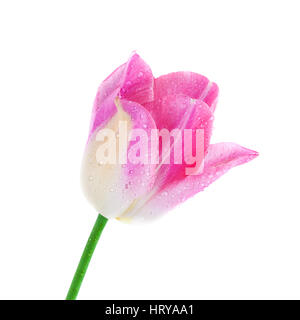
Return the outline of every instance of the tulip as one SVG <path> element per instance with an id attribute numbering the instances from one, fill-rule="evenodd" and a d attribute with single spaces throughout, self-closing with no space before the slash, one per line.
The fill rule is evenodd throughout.
<path id="1" fill-rule="evenodd" d="M 98 90 L 94 105 L 89 136 L 84 156 L 82 168 L 82 184 L 85 195 L 98 212 L 107 218 L 116 218 L 123 222 L 146 221 L 158 217 L 178 204 L 202 190 L 231 168 L 248 161 L 257 156 L 256 152 L 242 147 L 233 143 L 221 143 L 209 145 L 213 119 L 213 114 L 217 103 L 218 87 L 204 76 L 190 72 L 178 72 L 162 76 L 155 79 L 149 67 L 137 54 L 133 54 L 127 63 L 122 65 L 107 78 L 101 85 Z M 118 125 L 120 121 L 125 121 L 127 128 L 145 130 L 149 137 L 151 129 L 166 129 L 170 131 L 176 128 L 181 130 L 202 128 L 204 132 L 204 161 L 202 173 L 197 175 L 185 175 L 186 164 L 165 164 L 149 163 L 133 164 L 129 162 L 125 164 L 117 163 L 102 164 L 97 161 L 97 149 L 101 144 L 98 133 L 108 128 L 114 131 L 117 135 L 121 133 Z M 125 141 L 124 155 L 129 152 L 132 143 Z M 172 155 L 172 147 L 167 150 Z M 118 160 L 118 150 L 114 160 Z"/>
<path id="2" fill-rule="evenodd" d="M 233 143 L 224 143 L 210 144 L 211 132 L 218 95 L 218 86 L 201 75 L 191 72 L 176 72 L 154 78 L 150 68 L 135 52 L 126 63 L 122 65 L 103 81 L 98 90 L 93 106 L 90 129 L 82 163 L 81 180 L 84 193 L 99 215 L 76 273 L 67 298 L 71 299 L 76 297 L 91 256 L 107 219 L 114 218 L 124 222 L 151 221 L 204 189 L 231 168 L 254 159 L 258 153 Z M 162 145 L 162 130 L 172 135 L 173 143 Z M 157 148 L 153 148 L 155 140 Z"/>

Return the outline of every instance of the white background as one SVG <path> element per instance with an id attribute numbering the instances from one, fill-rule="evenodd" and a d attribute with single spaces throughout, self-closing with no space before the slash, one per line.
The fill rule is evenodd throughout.
<path id="1" fill-rule="evenodd" d="M 109 222 L 98 245 L 79 295 L 79 299 L 186 299 L 247 299 L 300 298 L 299 144 L 300 86 L 299 1 L 111 1 L 3 1 L 0 5 L 0 117 L 1 160 L 0 177 L 0 299 L 64 299 L 83 248 L 97 215 L 82 195 L 79 182 L 79 168 L 88 131 L 91 109 L 97 88 L 103 79 L 128 58 L 135 49 L 151 67 L 155 76 L 174 71 L 188 70 L 204 74 L 219 85 L 220 91 L 212 142 L 231 141 L 260 152 L 260 156 L 250 163 L 233 169 L 208 188 L 154 223 L 142 226 L 128 225 L 113 221 Z"/>

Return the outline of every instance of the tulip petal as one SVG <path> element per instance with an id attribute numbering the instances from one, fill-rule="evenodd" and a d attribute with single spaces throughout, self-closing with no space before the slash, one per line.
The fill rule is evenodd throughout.
<path id="1" fill-rule="evenodd" d="M 98 127 L 105 124 L 117 111 L 114 102 L 115 98 L 118 96 L 122 98 L 142 104 L 153 100 L 153 87 L 154 79 L 150 67 L 142 60 L 138 54 L 134 53 L 127 62 L 119 67 L 108 77 L 104 80 L 98 89 L 93 108 L 90 130 L 90 137 Z"/>
<path id="2" fill-rule="evenodd" d="M 141 59 L 139 55 L 133 54 L 129 60 L 126 66 L 121 87 L 119 97 L 125 99 L 136 102 L 143 105 L 143 104 L 153 100 L 154 94 L 153 90 L 154 80 L 150 67 Z"/>
<path id="3" fill-rule="evenodd" d="M 200 128 L 206 129 L 208 134 L 211 133 L 211 128 L 209 129 L 211 122 L 207 121 L 213 119 L 213 114 L 211 110 L 206 103 L 198 99 L 192 98 L 186 95 L 182 94 L 174 94 L 165 96 L 152 102 L 153 105 L 150 111 L 151 114 L 156 123 L 158 129 L 166 128 L 170 131 L 177 128 L 189 128 L 193 129 Z M 149 110 L 146 103 L 146 108 Z M 208 139 L 211 135 L 209 134 Z"/>
<path id="4" fill-rule="evenodd" d="M 205 77 L 199 74 L 191 72 L 176 72 L 158 77 L 155 81 L 154 87 L 155 101 L 167 95 L 179 94 L 183 94 L 191 98 L 195 99 L 199 99 L 205 102 L 214 111 L 217 98 L 218 94 L 218 87 L 215 83 L 211 82 Z"/>
<path id="5" fill-rule="evenodd" d="M 160 151 L 160 164 L 157 170 L 157 177 L 156 185 L 161 185 L 168 184 L 175 180 L 182 180 L 186 175 L 186 168 L 187 168 L 185 147 L 190 146 L 191 154 L 195 155 L 197 153 L 202 152 L 201 160 L 202 161 L 209 145 L 212 130 L 213 114 L 210 108 L 203 101 L 191 98 L 181 94 L 166 96 L 154 102 L 157 112 L 152 110 L 152 115 L 159 130 L 166 129 L 172 134 L 173 130 L 179 130 L 179 134 L 170 140 L 171 143 L 165 146 L 163 145 Z M 203 139 L 201 135 L 201 141 L 198 141 L 186 140 L 184 136 L 185 132 L 185 129 L 192 129 L 192 136 L 196 138 L 196 133 L 197 129 L 201 129 L 203 133 Z M 174 160 L 176 152 L 174 148 L 178 147 L 177 143 L 181 143 L 181 163 L 177 165 Z M 165 161 L 165 159 L 171 160 L 167 163 Z"/>
<path id="6" fill-rule="evenodd" d="M 143 196 L 151 190 L 154 182 L 154 178 L 155 164 L 151 164 L 150 162 L 133 164 L 119 161 L 120 157 L 127 159 L 127 152 L 134 143 L 131 139 L 130 141 L 132 130 L 142 128 L 150 137 L 150 130 L 156 129 L 155 123 L 149 112 L 138 103 L 122 99 L 117 98 L 115 102 L 116 113 L 107 121 L 106 126 L 99 126 L 94 132 L 88 142 L 82 164 L 81 180 L 84 192 L 87 198 L 99 213 L 108 218 L 113 218 L 118 216 L 129 208 L 136 198 Z M 115 162 L 111 163 L 105 163 L 99 160 L 99 148 L 109 140 L 99 139 L 99 137 L 104 131 L 115 134 L 116 140 L 112 139 L 112 145 L 116 146 Z M 120 132 L 120 121 L 128 129 L 128 139 L 125 140 L 125 148 L 120 149 L 121 139 L 123 136 Z M 147 144 L 145 149 L 149 148 L 149 141 L 145 140 L 142 144 Z M 108 100 L 103 103 L 108 105 Z M 150 153 L 146 155 L 150 157 Z"/>
<path id="7" fill-rule="evenodd" d="M 202 174 L 198 176 L 188 176 L 181 180 L 162 187 L 158 190 L 153 190 L 151 194 L 147 197 L 141 199 L 135 204 L 135 208 L 131 212 L 120 217 L 120 221 L 123 218 L 129 220 L 150 220 L 155 218 L 168 211 L 177 205 L 203 190 L 209 185 L 229 170 L 229 169 L 247 162 L 255 158 L 259 154 L 256 152 L 245 148 L 233 143 L 217 143 L 209 146 L 207 155 L 205 159 L 204 170 Z"/>

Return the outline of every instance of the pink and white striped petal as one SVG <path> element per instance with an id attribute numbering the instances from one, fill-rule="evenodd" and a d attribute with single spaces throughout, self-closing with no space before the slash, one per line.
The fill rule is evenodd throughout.
<path id="1" fill-rule="evenodd" d="M 120 221 L 123 218 L 128 221 L 145 221 L 154 219 L 158 217 L 162 214 L 170 210 L 177 205 L 183 202 L 197 193 L 203 190 L 213 182 L 233 167 L 243 164 L 253 159 L 258 156 L 258 153 L 252 150 L 245 148 L 234 143 L 217 143 L 209 146 L 207 155 L 205 159 L 204 170 L 202 174 L 198 176 L 186 176 L 183 180 L 174 182 L 166 185 L 158 191 L 153 189 L 150 195 L 142 198 L 137 202 L 131 211 L 121 216 Z"/>
<path id="2" fill-rule="evenodd" d="M 117 111 L 114 102 L 116 97 L 122 98 L 142 104 L 153 100 L 153 89 L 154 79 L 150 67 L 142 60 L 138 54 L 134 53 L 129 59 L 128 62 L 119 67 L 108 77 L 102 82 L 98 89 L 93 108 L 89 135 L 90 137 L 99 126 L 103 126 Z"/>
<path id="3" fill-rule="evenodd" d="M 135 142 L 131 141 L 133 129 L 142 129 L 149 137 L 151 129 L 156 129 L 155 123 L 152 118 L 149 112 L 138 103 L 117 98 L 115 102 L 116 113 L 109 119 L 108 118 L 105 126 L 98 127 L 91 136 L 87 144 L 82 163 L 81 178 L 84 193 L 89 201 L 99 213 L 108 218 L 114 218 L 127 211 L 136 199 L 145 195 L 152 189 L 154 181 L 155 165 L 148 161 L 143 161 L 133 164 L 127 161 L 128 149 L 132 148 Z M 140 140 L 139 144 L 140 150 L 149 150 L 150 140 Z M 124 133 L 119 132 L 125 128 L 127 132 L 127 136 L 124 143 Z M 112 161 L 103 161 L 105 152 Z M 150 152 L 143 156 L 151 158 Z M 105 150 L 105 146 L 112 146 L 109 150 Z M 107 153 L 116 150 L 115 154 Z"/>

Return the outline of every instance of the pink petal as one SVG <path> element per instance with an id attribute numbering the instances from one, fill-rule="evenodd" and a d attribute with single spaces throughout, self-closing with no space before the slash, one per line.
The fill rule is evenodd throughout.
<path id="1" fill-rule="evenodd" d="M 191 97 L 181 94 L 176 94 L 172 95 L 165 96 L 152 102 L 153 104 L 153 108 L 150 112 L 156 123 L 157 128 L 160 129 L 167 128 L 170 132 L 172 129 L 179 128 L 183 129 L 186 128 L 202 128 L 206 130 L 208 135 L 208 139 L 209 141 L 211 130 L 211 122 L 213 119 L 213 114 L 209 107 L 204 102 L 199 99 L 189 98 Z M 145 107 L 147 109 L 147 103 Z"/>
<path id="2" fill-rule="evenodd" d="M 154 80 L 151 69 L 137 54 L 133 54 L 133 55 L 128 62 L 124 74 L 123 82 L 122 83 L 119 96 L 128 100 L 136 102 L 142 105 L 147 102 L 152 101 L 154 96 L 153 90 Z"/>
<path id="3" fill-rule="evenodd" d="M 218 94 L 218 88 L 216 84 L 211 82 L 205 77 L 199 74 L 191 72 L 175 72 L 160 77 L 155 80 L 154 88 L 155 100 L 159 99 L 167 95 L 179 94 L 183 94 L 191 98 L 195 99 L 199 99 L 203 101 L 214 110 L 216 101 Z"/>
<path id="4" fill-rule="evenodd" d="M 200 100 L 194 99 L 181 94 L 175 95 L 167 96 L 155 101 L 154 112 L 152 109 L 152 115 L 158 129 L 166 128 L 170 132 L 174 129 L 180 129 L 182 141 L 182 154 L 181 159 L 183 160 L 182 164 L 178 164 L 174 163 L 174 143 L 170 149 L 169 146 L 160 150 L 160 157 L 162 161 L 168 155 L 170 160 L 170 164 L 161 164 L 157 173 L 158 177 L 156 182 L 156 186 L 170 183 L 175 180 L 182 180 L 186 175 L 186 168 L 187 166 L 184 161 L 184 148 L 188 145 L 184 139 L 184 129 L 192 129 L 193 136 L 196 137 L 196 129 L 202 129 L 203 131 L 204 139 L 200 141 L 203 145 L 203 150 L 202 161 L 209 144 L 212 130 L 213 114 L 210 108 L 205 103 Z M 194 140 L 192 144 L 192 154 L 196 155 L 196 144 Z"/>
<path id="5" fill-rule="evenodd" d="M 93 108 L 90 130 L 90 136 L 100 125 L 104 125 L 116 112 L 116 108 L 114 104 L 114 100 L 118 96 L 122 98 L 142 104 L 147 102 L 153 100 L 153 87 L 154 79 L 150 67 L 140 58 L 138 54 L 134 53 L 127 62 L 119 67 L 108 77 L 104 80 L 98 89 Z"/>
<path id="6" fill-rule="evenodd" d="M 204 170 L 202 174 L 198 176 L 188 176 L 179 182 L 175 181 L 168 185 L 166 185 L 158 191 L 153 190 L 150 196 L 141 200 L 136 206 L 130 215 L 126 216 L 127 219 L 142 220 L 149 220 L 155 218 L 168 211 L 177 205 L 191 197 L 205 188 L 229 170 L 229 169 L 247 162 L 258 156 L 258 153 L 240 146 L 234 143 L 219 143 L 209 146 L 207 155 L 205 159 Z"/>

